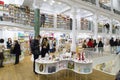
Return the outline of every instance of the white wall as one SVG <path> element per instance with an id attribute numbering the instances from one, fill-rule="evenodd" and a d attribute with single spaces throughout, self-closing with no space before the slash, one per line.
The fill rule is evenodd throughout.
<path id="1" fill-rule="evenodd" d="M 120 10 L 120 0 L 113 0 L 113 8 L 117 10 Z"/>

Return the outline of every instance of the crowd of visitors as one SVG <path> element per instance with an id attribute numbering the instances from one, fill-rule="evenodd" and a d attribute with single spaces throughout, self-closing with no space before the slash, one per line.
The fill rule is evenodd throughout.
<path id="1" fill-rule="evenodd" d="M 93 40 L 92 38 L 87 41 L 85 39 L 82 44 L 82 48 L 86 48 L 89 49 L 87 48 L 94 50 L 95 52 L 98 48 L 98 52 L 100 53 L 103 53 L 104 49 L 104 45 L 105 46 L 103 41 L 101 40 L 103 39 L 99 39 L 98 44 L 96 40 Z M 112 37 L 108 42 L 110 46 L 110 50 L 111 54 L 116 53 L 114 54 L 119 54 L 120 52 L 120 39 L 115 39 Z"/>

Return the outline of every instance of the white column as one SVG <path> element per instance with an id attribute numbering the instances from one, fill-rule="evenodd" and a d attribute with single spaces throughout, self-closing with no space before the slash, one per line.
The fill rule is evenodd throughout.
<path id="1" fill-rule="evenodd" d="M 100 7 L 99 2 L 99 0 L 96 0 L 96 6 L 99 7 Z"/>
<path id="2" fill-rule="evenodd" d="M 110 0 L 111 4 L 111 10 L 113 13 L 113 0 Z"/>
<path id="3" fill-rule="evenodd" d="M 112 36 L 112 20 L 111 18 L 109 22 L 110 27 L 109 34 L 111 38 Z"/>
<path id="4" fill-rule="evenodd" d="M 113 8 L 117 10 L 120 10 L 120 5 L 119 7 L 120 3 L 119 0 L 114 0 L 112 4 L 113 4 Z"/>
<path id="5" fill-rule="evenodd" d="M 57 14 L 54 14 L 54 21 L 53 19 L 54 23 L 54 28 L 57 28 Z"/>
<path id="6" fill-rule="evenodd" d="M 97 13 L 95 13 L 93 22 L 94 24 L 94 39 L 97 39 L 98 37 L 98 17 Z"/>
<path id="7" fill-rule="evenodd" d="M 72 52 L 76 52 L 76 25 L 77 27 L 76 20 L 76 8 L 74 6 L 71 10 L 72 22 L 73 20 L 72 27 L 72 39 L 71 50 Z"/>
<path id="8" fill-rule="evenodd" d="M 81 24 L 80 20 L 81 22 L 81 17 L 78 16 L 77 21 L 77 30 L 80 31 L 81 29 Z"/>

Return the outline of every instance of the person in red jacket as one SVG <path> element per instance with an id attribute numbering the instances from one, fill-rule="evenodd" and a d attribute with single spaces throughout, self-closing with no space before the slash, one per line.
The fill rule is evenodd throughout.
<path id="1" fill-rule="evenodd" d="M 92 39 L 89 39 L 88 43 L 87 44 L 88 48 L 93 48 L 93 43 Z"/>

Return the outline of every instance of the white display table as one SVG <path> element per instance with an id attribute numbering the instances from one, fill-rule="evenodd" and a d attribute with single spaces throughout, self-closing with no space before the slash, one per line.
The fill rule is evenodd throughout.
<path id="1" fill-rule="evenodd" d="M 90 60 L 86 60 L 88 59 L 81 61 L 83 60 L 79 60 L 71 58 L 60 59 L 52 60 L 47 60 L 44 58 L 39 58 L 41 59 L 36 59 L 35 64 L 35 71 L 39 74 L 52 74 L 64 69 L 68 69 L 80 74 L 88 74 L 92 73 L 92 68 L 93 70 L 92 65 L 92 61 Z"/>

